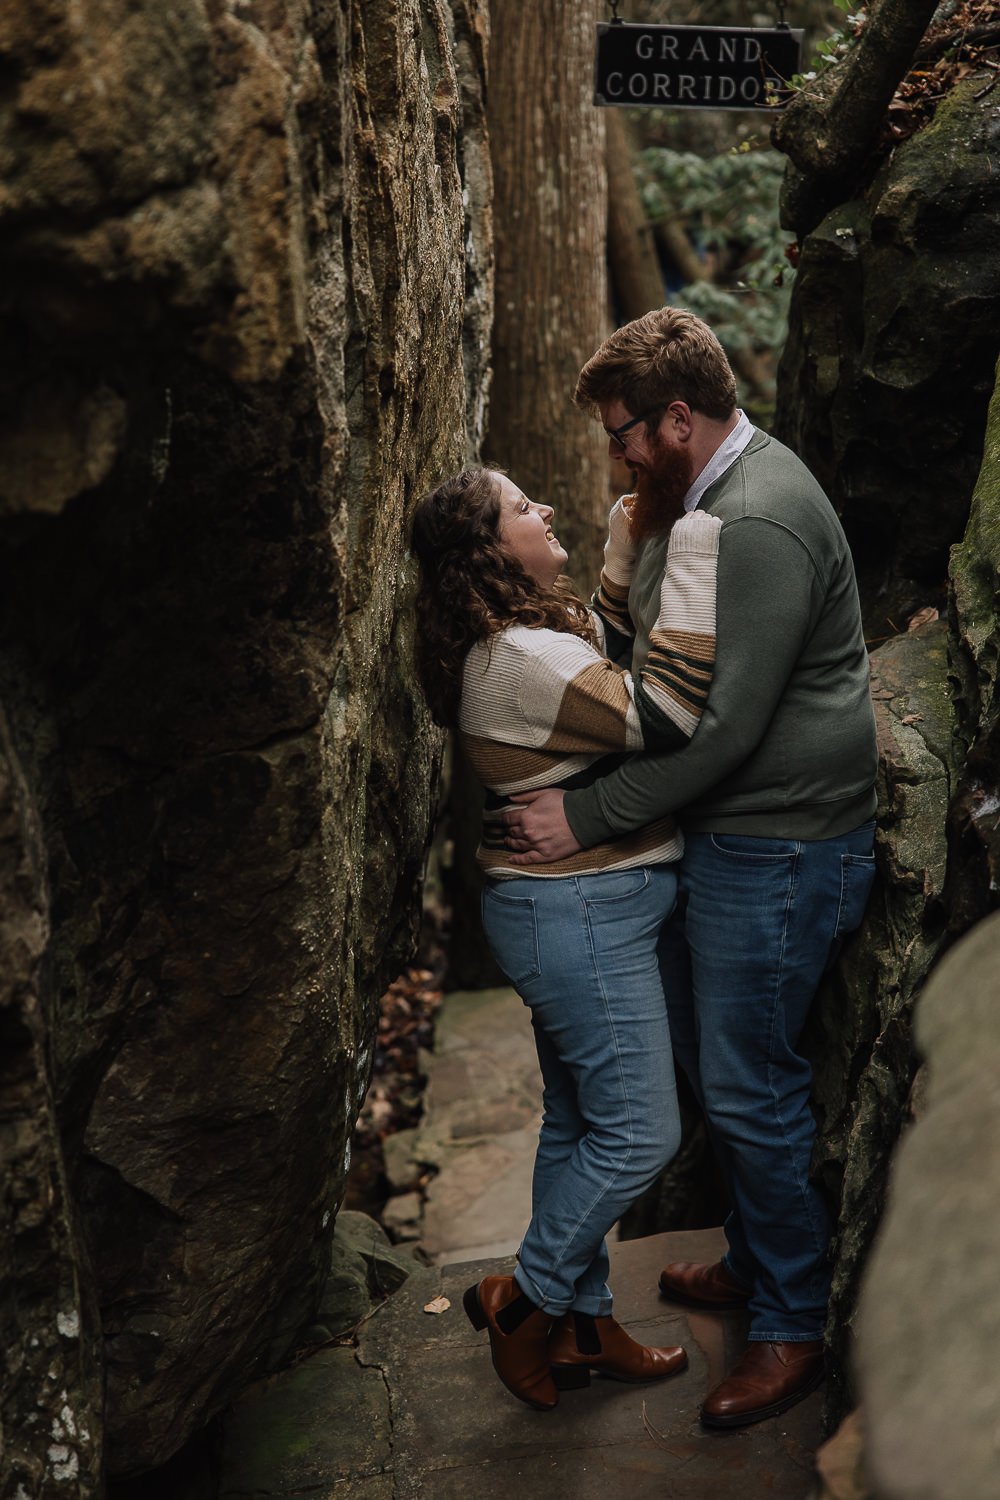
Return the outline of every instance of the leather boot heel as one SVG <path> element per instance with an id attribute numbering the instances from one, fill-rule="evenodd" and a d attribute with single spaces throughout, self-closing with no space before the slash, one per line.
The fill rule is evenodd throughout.
<path id="1" fill-rule="evenodd" d="M 480 1304 L 478 1292 L 478 1285 L 473 1285 L 463 1295 L 463 1307 L 471 1323 L 477 1331 L 481 1331 L 487 1327 L 487 1317 Z"/>
<path id="2" fill-rule="evenodd" d="M 589 1387 L 591 1382 L 591 1373 L 588 1367 L 558 1366 L 552 1366 L 551 1369 L 554 1382 L 558 1390 L 563 1391 L 581 1389 Z"/>
<path id="3" fill-rule="evenodd" d="M 525 1404 L 541 1411 L 551 1411 L 558 1403 L 558 1391 L 551 1376 L 548 1343 L 553 1317 L 531 1301 L 511 1276 L 490 1276 L 468 1289 L 463 1298 L 463 1306 L 474 1327 L 488 1329 L 492 1362 L 497 1376 L 510 1393 Z"/>

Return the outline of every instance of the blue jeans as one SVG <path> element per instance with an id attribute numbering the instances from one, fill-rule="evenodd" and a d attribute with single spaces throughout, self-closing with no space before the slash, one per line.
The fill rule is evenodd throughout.
<path id="1" fill-rule="evenodd" d="M 680 1129 L 667 1014 L 657 957 L 658 936 L 676 901 L 676 867 L 663 865 L 556 879 L 518 878 L 490 882 L 483 894 L 483 925 L 497 961 L 530 1010 L 543 1082 L 543 1116 L 533 1174 L 531 1220 L 519 1250 L 515 1278 L 530 1300 L 556 1316 L 571 1308 L 598 1317 L 612 1312 L 605 1234 L 642 1191 L 651 1184 L 679 1147 Z"/>
<path id="2" fill-rule="evenodd" d="M 687 1074 L 702 1105 L 734 1206 L 725 1226 L 729 1249 L 724 1261 L 732 1274 L 751 1289 L 751 1341 L 803 1341 L 822 1338 L 830 1284 L 829 1217 L 823 1198 L 808 1178 L 815 1126 L 809 1103 L 812 1070 L 796 1049 L 815 992 L 843 937 L 860 925 L 874 874 L 872 822 L 842 837 L 814 842 L 714 833 L 688 833 L 681 869 L 679 910 L 666 927 L 659 948 L 675 1056 Z"/>

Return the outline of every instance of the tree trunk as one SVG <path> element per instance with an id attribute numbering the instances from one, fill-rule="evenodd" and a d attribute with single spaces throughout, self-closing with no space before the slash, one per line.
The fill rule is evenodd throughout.
<path id="1" fill-rule="evenodd" d="M 560 0 L 526 8 L 515 0 L 493 0 L 491 7 L 491 69 L 488 113 L 495 183 L 496 289 L 491 412 L 486 448 L 489 458 L 505 466 L 528 495 L 555 505 L 557 530 L 570 555 L 569 569 L 587 592 L 596 581 L 607 510 L 605 442 L 599 428 L 570 404 L 579 369 L 606 334 L 606 179 L 604 163 L 604 113 L 591 104 L 591 76 L 597 4 Z"/>
<path id="2" fill-rule="evenodd" d="M 665 290 L 656 249 L 654 230 L 646 215 L 635 179 L 633 164 L 633 145 L 626 120 L 618 109 L 609 109 L 606 114 L 606 152 L 608 183 L 608 262 L 617 307 L 624 321 L 629 321 L 664 303 Z"/>

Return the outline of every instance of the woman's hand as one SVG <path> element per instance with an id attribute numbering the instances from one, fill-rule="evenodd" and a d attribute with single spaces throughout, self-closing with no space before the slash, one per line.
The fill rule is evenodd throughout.
<path id="1" fill-rule="evenodd" d="M 630 494 L 619 497 L 609 514 L 608 537 L 604 551 L 604 572 L 611 582 L 621 584 L 630 584 L 638 547 L 632 536 L 629 515 L 635 495 Z"/>
<path id="2" fill-rule="evenodd" d="M 680 628 L 700 628 L 715 632 L 715 574 L 722 523 L 721 518 L 696 508 L 678 520 L 671 529 L 668 546 L 667 563 L 661 583 L 661 607 L 657 625 L 658 629 Z M 696 599 L 700 626 L 688 621 L 686 627 L 683 623 L 685 609 L 691 609 Z"/>

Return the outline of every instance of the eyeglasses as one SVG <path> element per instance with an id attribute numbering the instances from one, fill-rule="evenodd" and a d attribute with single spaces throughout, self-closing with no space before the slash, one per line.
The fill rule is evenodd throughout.
<path id="1" fill-rule="evenodd" d="M 624 435 L 656 412 L 659 408 L 655 406 L 614 429 L 603 428 L 611 441 L 617 444 L 623 453 L 626 451 L 626 443 L 624 439 Z"/>

